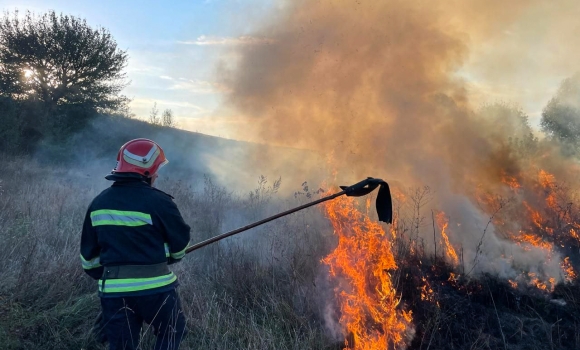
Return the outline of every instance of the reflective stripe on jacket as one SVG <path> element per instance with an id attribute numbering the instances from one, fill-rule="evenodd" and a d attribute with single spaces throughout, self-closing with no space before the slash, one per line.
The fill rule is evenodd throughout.
<path id="1" fill-rule="evenodd" d="M 147 278 L 101 279 L 105 267 L 110 266 L 139 265 L 152 265 L 165 262 L 172 263 L 183 259 L 190 237 L 190 228 L 184 221 L 171 196 L 150 186 L 139 177 L 124 177 L 121 181 L 117 181 L 110 187 L 97 196 L 89 206 L 84 221 L 81 239 L 81 261 L 84 271 L 92 277 L 99 280 L 99 293 L 103 297 L 152 294 L 174 288 L 178 278 L 172 273 L 160 276 Z"/>
<path id="2" fill-rule="evenodd" d="M 132 292 L 156 289 L 156 288 L 165 287 L 177 281 L 177 278 L 172 271 L 170 274 L 162 276 L 149 278 L 138 278 L 116 279 L 109 279 L 105 280 L 99 279 L 99 292 L 104 293 L 121 293 Z"/>

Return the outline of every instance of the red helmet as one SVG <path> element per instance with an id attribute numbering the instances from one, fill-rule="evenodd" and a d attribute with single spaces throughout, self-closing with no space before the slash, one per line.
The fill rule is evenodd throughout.
<path id="1" fill-rule="evenodd" d="M 157 143 L 148 139 L 140 138 L 129 141 L 120 148 L 117 157 L 117 163 L 113 173 L 137 173 L 147 177 L 151 177 L 156 174 L 160 167 L 168 163 L 163 150 Z"/>

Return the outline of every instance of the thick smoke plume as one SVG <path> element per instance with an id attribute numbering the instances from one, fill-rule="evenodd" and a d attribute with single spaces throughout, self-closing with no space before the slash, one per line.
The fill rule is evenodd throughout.
<path id="1" fill-rule="evenodd" d="M 384 169 L 389 175 L 403 174 L 407 180 L 410 172 L 420 183 L 433 182 L 433 166 L 445 162 L 445 168 L 458 180 L 464 179 L 466 169 L 476 174 L 494 172 L 493 164 L 475 164 L 474 159 L 496 162 L 510 161 L 509 155 L 498 155 L 498 141 L 514 135 L 516 126 L 509 120 L 480 120 L 474 114 L 468 100 L 467 83 L 455 75 L 469 59 L 470 49 L 479 43 L 488 44 L 534 2 L 512 2 L 506 7 L 503 2 L 495 1 L 448 2 L 444 5 L 412 1 L 293 1 L 285 14 L 276 17 L 276 22 L 268 25 L 257 35 L 270 37 L 273 41 L 266 45 L 240 48 L 241 58 L 237 69 L 226 78 L 233 92 L 229 100 L 237 110 L 252 120 L 241 133 L 249 133 L 255 140 L 295 147 L 314 149 L 326 153 L 333 151 L 340 161 L 346 161 L 357 176 Z M 498 75 L 510 68 L 499 66 L 494 68 Z"/>
<path id="2" fill-rule="evenodd" d="M 224 82 L 232 89 L 228 101 L 234 112 L 249 119 L 247 127 L 239 131 L 240 137 L 266 143 L 313 150 L 324 156 L 331 153 L 341 181 L 351 181 L 370 176 L 382 177 L 401 187 L 428 185 L 434 190 L 434 206 L 450 217 L 450 243 L 464 249 L 465 261 L 479 261 L 478 270 L 497 272 L 511 279 L 517 275 L 512 263 L 497 259 L 508 256 L 523 270 L 545 273 L 561 280 L 559 261 L 534 248 L 527 250 L 494 231 L 494 222 L 486 229 L 487 224 L 503 201 L 481 200 L 486 195 L 498 195 L 532 207 L 543 204 L 542 196 L 515 191 L 522 186 L 537 190 L 539 170 L 544 169 L 558 181 L 575 183 L 579 168 L 560 156 L 549 144 L 536 139 L 524 113 L 520 109 L 503 104 L 479 105 L 486 92 L 475 89 L 483 84 L 469 74 L 489 74 L 492 81 L 519 84 L 524 76 L 529 88 L 544 89 L 545 74 L 533 79 L 527 68 L 544 68 L 536 71 L 552 74 L 558 79 L 573 74 L 580 51 L 562 44 L 560 54 L 537 49 L 540 43 L 561 43 L 579 33 L 572 14 L 580 12 L 580 4 L 572 1 L 547 2 L 539 1 L 451 1 L 441 2 L 405 1 L 297 0 L 289 3 L 254 35 L 270 39 L 264 44 L 236 48 L 239 60 L 235 68 L 222 70 Z M 515 233 L 526 228 L 528 212 L 514 214 L 515 221 L 508 224 Z M 521 56 L 521 66 L 514 66 L 517 58 L 503 56 L 502 51 Z M 269 158 L 261 155 L 253 161 L 267 163 Z M 310 163 L 312 169 L 320 169 L 320 161 Z M 491 102 L 495 102 L 499 95 L 490 93 Z M 534 60 L 530 59 L 529 47 L 533 49 Z M 538 22 L 546 31 L 537 29 Z"/>

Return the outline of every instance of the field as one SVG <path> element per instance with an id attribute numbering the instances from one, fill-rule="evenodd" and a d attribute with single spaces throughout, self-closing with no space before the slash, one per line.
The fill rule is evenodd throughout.
<path id="1" fill-rule="evenodd" d="M 356 198 L 342 196 L 195 251 L 174 267 L 189 331 L 182 349 L 475 350 L 580 350 L 580 73 L 576 72 L 580 53 L 572 43 L 579 35 L 580 2 L 447 1 L 425 6 L 424 1 L 297 0 L 293 1 L 199 1 L 181 5 L 73 7 L 63 4 L 57 9 L 25 6 L 4 11 L 0 27 L 0 349 L 104 349 L 97 285 L 81 268 L 79 243 L 83 218 L 91 200 L 110 184 L 103 177 L 112 170 L 120 145 L 139 137 L 159 142 L 170 162 L 155 185 L 171 194 L 192 229 L 192 244 L 324 196 L 370 176 L 387 180 L 392 198 L 393 218 L 378 222 L 379 191 Z M 150 349 L 155 339 L 149 326 L 140 333 L 140 349 Z M 119 16 L 125 8 L 136 25 L 124 26 Z M 230 139 L 186 130 L 199 130 Z"/>
<path id="2" fill-rule="evenodd" d="M 183 348 L 190 349 L 340 349 L 346 336 L 337 326 L 338 316 L 333 288 L 337 285 L 328 276 L 327 266 L 320 261 L 337 246 L 331 227 L 321 210 L 315 208 L 298 213 L 193 253 L 174 268 L 180 280 L 179 292 L 183 301 L 190 331 Z M 79 169 L 51 167 L 29 160 L 4 158 L 0 181 L 1 280 L 0 295 L 0 341 L 5 349 L 105 349 L 93 338 L 91 330 L 100 308 L 95 283 L 83 273 L 78 256 L 80 227 L 88 202 L 108 183 L 100 180 L 101 174 L 87 174 Z M 533 289 L 515 290 L 505 282 L 489 275 L 457 280 L 450 278 L 451 269 L 441 257 L 437 259 L 421 250 L 421 241 L 413 239 L 413 231 L 399 227 L 404 234 L 393 245 L 399 268 L 391 274 L 403 306 L 413 312 L 413 326 L 408 329 L 410 349 L 574 349 L 580 346 L 580 309 L 579 290 L 576 284 L 559 284 L 551 296 Z M 279 182 L 258 178 L 254 189 L 233 191 L 217 184 L 208 176 L 199 178 L 195 185 L 166 176 L 160 179 L 160 187 L 173 195 L 185 218 L 193 226 L 192 242 L 196 242 L 307 201 L 314 195 L 297 185 L 296 195 L 288 197 L 278 193 Z M 145 349 L 153 337 L 145 331 L 142 340 Z"/>
<path id="3" fill-rule="evenodd" d="M 99 310 L 96 285 L 82 270 L 78 256 L 80 229 L 86 208 L 92 199 L 102 188 L 86 180 L 86 173 L 48 168 L 20 159 L 7 160 L 1 176 L 0 215 L 0 230 L 3 243 L 0 249 L 1 267 L 0 342 L 8 349 L 100 349 L 91 336 L 90 330 Z M 180 280 L 179 291 L 186 309 L 190 333 L 185 348 L 224 349 L 242 348 L 253 349 L 294 349 L 319 348 L 330 342 L 321 324 L 319 307 L 325 306 L 317 299 L 316 286 L 321 270 L 318 260 L 330 249 L 329 240 L 310 228 L 312 223 L 321 221 L 319 212 L 301 213 L 248 233 L 242 237 L 208 247 L 189 256 L 174 269 Z M 161 179 L 162 188 L 173 194 L 186 220 L 193 227 L 192 241 L 199 241 L 264 215 L 268 206 L 271 211 L 282 205 L 292 206 L 307 198 L 295 198 L 272 206 L 277 186 L 261 180 L 250 194 L 236 193 L 214 184 L 210 178 L 200 178 L 201 190 L 195 191 L 183 182 Z M 144 343 L 149 338 L 144 333 Z"/>

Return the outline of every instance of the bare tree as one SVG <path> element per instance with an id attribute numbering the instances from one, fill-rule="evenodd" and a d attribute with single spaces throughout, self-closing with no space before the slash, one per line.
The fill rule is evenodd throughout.
<path id="1" fill-rule="evenodd" d="M 149 119 L 149 123 L 155 125 L 161 125 L 161 119 L 159 116 L 159 111 L 157 108 L 157 103 L 155 102 L 150 112 Z"/>
<path id="2" fill-rule="evenodd" d="M 174 115 L 171 109 L 165 109 L 162 114 L 162 124 L 163 126 L 172 127 L 174 128 L 177 127 L 177 123 L 175 119 Z"/>

